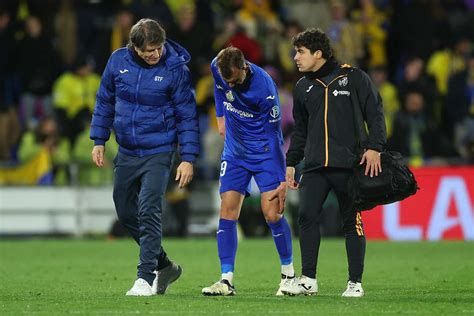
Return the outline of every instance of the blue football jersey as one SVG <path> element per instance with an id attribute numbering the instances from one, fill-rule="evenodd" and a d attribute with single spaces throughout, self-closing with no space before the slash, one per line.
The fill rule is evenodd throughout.
<path id="1" fill-rule="evenodd" d="M 211 64 L 211 68 L 214 80 L 214 91 L 217 117 L 225 117 L 226 133 L 222 160 L 234 159 L 261 160 L 274 158 L 280 160 L 282 153 L 283 136 L 281 130 L 281 119 L 279 98 L 276 86 L 271 77 L 261 68 L 256 65 L 246 61 L 249 66 L 249 78 L 244 85 L 238 85 L 231 88 L 222 78 L 218 71 L 215 58 Z"/>

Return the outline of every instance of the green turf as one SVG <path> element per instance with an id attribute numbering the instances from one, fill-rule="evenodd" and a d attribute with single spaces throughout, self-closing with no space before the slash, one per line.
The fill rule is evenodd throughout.
<path id="1" fill-rule="evenodd" d="M 271 239 L 244 240 L 240 242 L 237 258 L 235 282 L 237 297 L 203 297 L 200 293 L 201 288 L 215 282 L 219 276 L 217 253 L 215 241 L 210 239 L 190 239 L 185 240 L 166 240 L 165 246 L 171 258 L 183 266 L 184 274 L 169 290 L 165 296 L 156 296 L 147 298 L 125 297 L 124 293 L 133 284 L 138 251 L 136 245 L 130 241 L 86 241 L 64 240 L 0 241 L 0 315 L 13 315 L 30 314 L 53 315 L 75 314 L 84 315 L 134 315 L 138 314 L 203 315 L 227 314 L 232 315 L 298 315 L 302 314 L 321 315 L 345 315 L 349 314 L 366 315 L 401 314 L 474 315 L 474 242 L 407 243 L 368 242 L 364 286 L 366 296 L 361 299 L 339 297 L 345 286 L 347 268 L 343 240 L 322 240 L 318 272 L 320 291 L 319 295 L 310 297 L 275 297 L 279 276 L 279 262 Z M 299 248 L 295 242 L 296 269 L 300 270 Z"/>

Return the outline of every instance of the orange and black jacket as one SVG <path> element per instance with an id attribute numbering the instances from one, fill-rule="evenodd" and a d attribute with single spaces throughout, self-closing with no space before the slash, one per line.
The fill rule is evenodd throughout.
<path id="1" fill-rule="evenodd" d="M 344 65 L 339 65 L 334 59 L 329 59 L 318 71 L 305 74 L 296 84 L 293 97 L 293 114 L 295 122 L 295 129 L 291 139 L 291 144 L 286 157 L 287 166 L 294 166 L 304 159 L 304 172 L 326 167 L 352 168 L 362 149 L 371 149 L 381 152 L 386 144 L 386 130 L 381 98 L 376 88 L 366 73 L 359 69 Z M 359 146 L 359 138 L 354 116 L 354 104 L 358 102 L 368 129 L 368 140 Z"/>

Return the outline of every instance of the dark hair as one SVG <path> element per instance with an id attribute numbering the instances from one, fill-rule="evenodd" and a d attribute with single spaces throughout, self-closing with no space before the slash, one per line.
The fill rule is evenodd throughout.
<path id="1" fill-rule="evenodd" d="M 147 45 L 161 45 L 165 42 L 166 38 L 166 32 L 158 22 L 154 20 L 150 19 L 141 19 L 134 25 L 132 27 L 130 31 L 128 47 L 131 48 L 136 48 L 140 50 L 144 50 Z"/>
<path id="2" fill-rule="evenodd" d="M 305 47 L 310 50 L 312 54 L 319 50 L 322 52 L 322 58 L 329 59 L 333 55 L 328 36 L 319 28 L 309 28 L 304 31 L 299 33 L 295 36 L 294 36 L 292 40 L 293 46 L 300 47 Z"/>
<path id="3" fill-rule="evenodd" d="M 234 67 L 239 69 L 243 69 L 245 64 L 245 58 L 241 50 L 235 47 L 231 46 L 223 49 L 219 52 L 216 58 L 217 60 L 217 65 L 220 73 L 224 79 L 232 77 L 232 68 Z"/>

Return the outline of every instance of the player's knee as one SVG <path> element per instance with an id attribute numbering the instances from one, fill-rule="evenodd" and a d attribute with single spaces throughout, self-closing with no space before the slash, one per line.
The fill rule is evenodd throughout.
<path id="1" fill-rule="evenodd" d="M 281 219 L 282 215 L 276 211 L 272 212 L 269 212 L 265 214 L 264 215 L 266 222 L 270 223 L 274 223 L 279 221 Z"/>
<path id="2" fill-rule="evenodd" d="M 235 209 L 223 206 L 222 205 L 220 212 L 220 218 L 226 219 L 229 220 L 238 220 L 239 216 L 239 211 L 235 210 Z"/>

